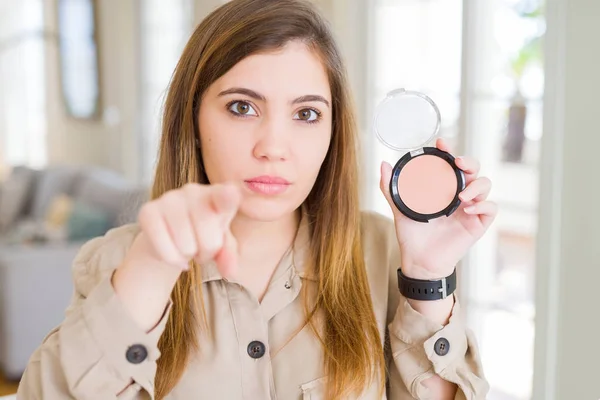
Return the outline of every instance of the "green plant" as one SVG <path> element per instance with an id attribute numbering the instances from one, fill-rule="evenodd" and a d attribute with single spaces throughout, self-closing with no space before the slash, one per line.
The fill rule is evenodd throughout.
<path id="1" fill-rule="evenodd" d="M 543 32 L 530 38 L 524 44 L 510 62 L 510 69 L 518 85 L 519 84 L 527 68 L 536 64 L 540 65 L 543 61 Z M 524 5 L 532 2 L 527 0 L 519 2 L 515 7 L 515 11 L 520 18 L 538 21 L 543 21 L 544 16 L 543 9 L 543 2 L 539 1 L 532 9 L 527 9 Z"/>

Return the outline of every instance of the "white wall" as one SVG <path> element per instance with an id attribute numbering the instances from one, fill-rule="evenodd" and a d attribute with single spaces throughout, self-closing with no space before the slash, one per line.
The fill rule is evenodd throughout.
<path id="1" fill-rule="evenodd" d="M 213 10 L 226 2 L 226 0 L 193 0 L 194 6 L 194 10 L 195 24 L 200 23 L 204 18 L 206 16 Z"/>
<path id="2" fill-rule="evenodd" d="M 536 367 L 534 383 L 534 399 L 554 400 L 571 399 L 600 399 L 600 348 L 597 344 L 600 330 L 599 294 L 600 270 L 600 215 L 597 210 L 600 200 L 600 180 L 596 175 L 600 170 L 598 163 L 598 150 L 600 146 L 600 135 L 598 123 L 598 94 L 600 90 L 600 47 L 595 43 L 600 35 L 600 2 L 588 0 L 547 0 L 548 31 L 546 53 L 546 75 L 545 124 L 540 205 L 541 209 L 537 276 Z"/>

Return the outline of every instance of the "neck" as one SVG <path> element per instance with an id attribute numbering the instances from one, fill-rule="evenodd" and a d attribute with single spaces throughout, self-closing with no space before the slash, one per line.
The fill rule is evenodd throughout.
<path id="1" fill-rule="evenodd" d="M 247 260 L 259 260 L 270 255 L 277 256 L 291 245 L 297 231 L 300 219 L 300 210 L 295 211 L 278 219 L 273 221 L 259 221 L 251 219 L 239 214 L 235 217 L 231 224 L 231 230 L 237 242 L 240 259 Z"/>

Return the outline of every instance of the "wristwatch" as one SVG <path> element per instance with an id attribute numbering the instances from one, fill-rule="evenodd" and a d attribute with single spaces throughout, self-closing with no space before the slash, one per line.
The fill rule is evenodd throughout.
<path id="1" fill-rule="evenodd" d="M 417 300 L 428 301 L 444 299 L 455 291 L 457 286 L 456 279 L 456 268 L 452 273 L 452 274 L 440 280 L 420 280 L 407 277 L 402 272 L 400 267 L 397 271 L 398 281 L 398 287 L 401 294 L 407 298 Z"/>

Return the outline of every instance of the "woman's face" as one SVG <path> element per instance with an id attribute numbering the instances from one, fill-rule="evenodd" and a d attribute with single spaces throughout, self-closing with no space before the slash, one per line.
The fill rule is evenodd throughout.
<path id="1" fill-rule="evenodd" d="M 242 60 L 207 89 L 202 100 L 199 115 L 199 125 L 201 149 L 207 176 L 211 183 L 232 182 L 242 187 L 243 199 L 240 212 L 250 218 L 265 221 L 277 219 L 299 207 L 311 191 L 330 144 L 332 126 L 331 91 L 325 68 L 319 58 L 305 45 L 300 42 L 291 42 L 283 48 L 274 52 L 252 55 Z"/>

